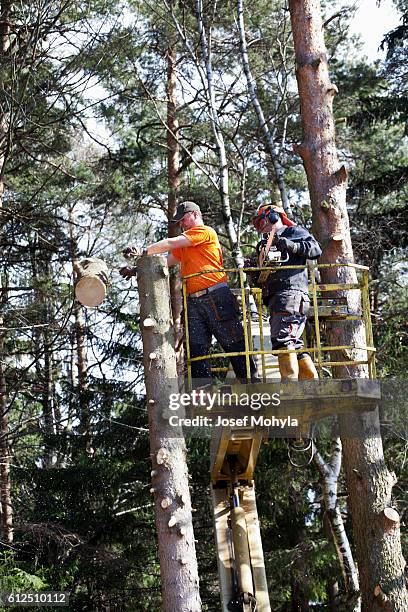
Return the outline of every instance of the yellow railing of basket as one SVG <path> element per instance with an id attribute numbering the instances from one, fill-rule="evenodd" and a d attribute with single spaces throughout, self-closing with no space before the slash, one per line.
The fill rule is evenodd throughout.
<path id="1" fill-rule="evenodd" d="M 250 381 L 250 356 L 261 355 L 262 373 L 264 380 L 266 368 L 265 357 L 269 355 L 276 356 L 287 353 L 299 353 L 307 351 L 315 356 L 316 365 L 320 375 L 325 367 L 352 365 L 367 365 L 369 378 L 375 378 L 376 374 L 375 365 L 375 351 L 370 311 L 369 284 L 369 267 L 351 263 L 337 263 L 335 264 L 321 264 L 309 270 L 309 290 L 313 312 L 315 346 L 289 350 L 284 349 L 272 350 L 265 350 L 263 334 L 262 297 L 262 291 L 258 288 L 250 289 L 245 287 L 245 272 L 260 272 L 266 270 L 305 269 L 305 266 L 291 266 L 283 265 L 258 268 L 237 268 L 209 269 L 183 277 L 183 295 L 185 326 L 187 381 L 190 389 L 192 384 L 191 363 L 206 359 L 219 359 L 237 356 L 245 356 L 247 377 Z M 189 338 L 188 317 L 188 297 L 186 289 L 186 282 L 188 278 L 215 271 L 229 273 L 237 273 L 239 280 L 239 288 L 242 304 L 242 318 L 245 348 L 245 352 L 220 352 L 191 358 Z M 351 314 L 341 316 L 342 320 L 363 320 L 364 324 L 366 345 L 362 346 L 351 345 L 333 346 L 321 346 L 320 322 L 318 308 L 318 294 L 326 292 L 343 292 L 357 289 L 361 294 L 361 315 Z M 360 280 L 355 283 L 318 283 L 316 277 L 316 270 L 338 267 L 346 267 L 355 269 L 360 275 Z M 258 314 L 260 333 L 260 350 L 252 350 L 251 318 L 248 314 L 247 295 L 253 296 Z M 362 351 L 367 353 L 367 359 L 354 359 L 327 361 L 323 359 L 324 353 L 347 350 Z M 214 367 L 213 371 L 225 371 L 229 368 Z"/>

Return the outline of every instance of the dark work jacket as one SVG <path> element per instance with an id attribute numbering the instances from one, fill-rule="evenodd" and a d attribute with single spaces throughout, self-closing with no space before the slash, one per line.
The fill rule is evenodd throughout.
<path id="1" fill-rule="evenodd" d="M 296 243 L 299 249 L 296 254 L 288 253 L 289 259 L 284 265 L 293 265 L 306 266 L 307 259 L 317 259 L 322 253 L 319 243 L 315 239 L 306 229 L 300 226 L 287 227 L 286 226 L 276 231 L 276 238 L 284 237 Z M 276 272 L 272 272 L 269 276 L 263 288 L 263 300 L 266 305 L 269 301 L 270 297 L 279 292 L 290 290 L 300 291 L 307 295 L 308 293 L 308 280 L 306 268 L 300 269 L 291 269 L 281 270 L 277 268 Z M 266 233 L 263 238 L 267 240 L 268 235 Z M 283 253 L 284 258 L 287 253 Z"/>

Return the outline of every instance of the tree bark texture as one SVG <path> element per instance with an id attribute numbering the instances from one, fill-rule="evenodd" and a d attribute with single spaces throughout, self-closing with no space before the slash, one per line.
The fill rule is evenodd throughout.
<path id="1" fill-rule="evenodd" d="M 1 532 L 2 540 L 8 544 L 13 544 L 13 512 L 11 492 L 10 459 L 10 449 L 8 439 L 8 406 L 5 353 L 5 332 L 0 329 L 0 494 L 1 516 Z M 0 110 L 0 212 L 3 204 L 4 186 L 4 174 L 7 155 L 8 137 L 8 123 L 5 109 L 1 105 Z M 10 11 L 12 2 L 4 0 L 0 3 L 0 58 L 6 55 L 10 42 Z M 0 328 L 3 327 L 3 312 L 7 299 L 7 293 L 2 291 L 2 277 L 3 271 L 0 267 Z M 0 74 L 0 87 L 2 90 L 2 79 Z"/>
<path id="2" fill-rule="evenodd" d="M 78 417 L 81 424 L 81 432 L 88 439 L 90 439 L 90 418 L 89 393 L 87 371 L 87 355 L 85 339 L 86 339 L 86 327 L 84 311 L 84 307 L 77 302 L 73 309 L 75 321 L 75 332 L 78 381 L 77 389 L 79 397 L 79 412 Z"/>
<path id="3" fill-rule="evenodd" d="M 84 305 L 90 307 L 95 307 L 100 305 L 106 296 L 106 290 L 109 278 L 109 272 L 105 263 L 98 258 L 90 257 L 82 260 L 76 264 L 76 275 L 75 294 L 77 299 Z"/>
<path id="4" fill-rule="evenodd" d="M 342 571 L 345 586 L 347 594 L 354 599 L 359 592 L 359 587 L 358 572 L 353 557 L 349 541 L 345 529 L 343 520 L 338 502 L 338 480 L 341 468 L 342 450 L 340 439 L 336 439 L 330 463 L 325 461 L 318 451 L 315 452 L 313 460 L 319 471 L 322 479 L 323 490 L 324 508 L 329 525 L 331 534 L 336 551 Z M 353 608 L 350 608 L 350 612 L 359 612 L 360 608 L 360 601 L 357 601 Z"/>
<path id="5" fill-rule="evenodd" d="M 274 136 L 270 129 L 258 97 L 256 81 L 251 71 L 248 54 L 244 18 L 244 0 L 237 0 L 238 25 L 240 38 L 240 50 L 243 67 L 247 82 L 247 85 L 251 101 L 256 113 L 267 146 L 274 170 L 277 184 L 283 208 L 284 208 L 289 215 L 293 215 L 288 197 L 284 174 L 284 169 L 279 160 L 279 152 L 274 142 Z"/>
<path id="6" fill-rule="evenodd" d="M 152 492 L 154 496 L 162 584 L 163 610 L 167 612 L 198 612 L 201 608 L 198 572 L 192 522 L 192 514 L 186 460 L 186 447 L 181 429 L 168 426 L 168 421 L 160 416 L 169 414 L 169 398 L 171 393 L 178 393 L 178 386 L 173 326 L 170 307 L 169 274 L 165 258 L 161 256 L 143 256 L 137 266 L 140 306 L 140 317 L 143 345 L 146 392 L 148 409 L 152 466 Z"/>
<path id="7" fill-rule="evenodd" d="M 170 221 L 176 213 L 178 199 L 178 193 L 180 185 L 180 146 L 178 141 L 179 135 L 179 124 L 177 114 L 177 97 L 176 54 L 173 46 L 169 46 L 167 50 L 167 158 L 168 184 L 168 237 L 176 237 L 180 232 L 179 225 Z M 182 366 L 183 356 L 183 339 L 182 314 L 183 304 L 181 279 L 176 266 L 170 270 L 170 292 L 175 339 L 176 355 L 180 370 Z"/>
<path id="8" fill-rule="evenodd" d="M 11 493 L 10 459 L 10 449 L 8 441 L 8 410 L 7 391 L 5 367 L 4 356 L 4 334 L 0 330 L 0 480 L 1 528 L 1 532 L 2 540 L 8 544 L 13 543 L 13 513 Z M 0 328 L 3 324 L 3 320 L 0 312 Z M 1 292 L 1 274 L 0 276 L 0 294 Z"/>
<path id="9" fill-rule="evenodd" d="M 332 107 L 337 87 L 330 82 L 319 0 L 289 0 L 297 68 L 297 77 L 300 99 L 304 141 L 296 149 L 302 158 L 306 170 L 312 206 L 314 230 L 323 247 L 322 263 L 353 262 L 353 256 L 346 203 L 347 171 L 339 162 L 335 140 L 335 128 Z M 389 521 L 386 515 L 392 504 L 392 488 L 396 481 L 395 476 L 387 470 L 384 460 L 377 411 L 369 414 L 349 415 L 340 419 L 340 428 L 345 432 L 347 427 L 353 427 L 353 437 L 343 437 L 344 463 L 357 552 L 363 612 L 375 612 L 384 609 L 378 589 L 387 596 L 389 609 L 401 612 L 408 609 L 408 600 L 404 577 L 405 562 L 401 550 L 399 521 Z M 360 345 L 365 343 L 363 323 L 351 321 L 346 324 L 333 326 L 329 334 L 331 345 Z M 322 270 L 322 282 L 356 282 L 356 275 L 352 268 Z M 365 366 L 351 366 L 336 369 L 336 377 L 367 377 Z M 354 291 L 347 293 L 348 305 L 355 311 L 359 299 Z"/>

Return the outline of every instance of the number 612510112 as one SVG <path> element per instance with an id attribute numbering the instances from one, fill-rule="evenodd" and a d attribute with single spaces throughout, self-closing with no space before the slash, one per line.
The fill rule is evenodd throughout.
<path id="1" fill-rule="evenodd" d="M 21 591 L 23 592 L 12 591 L 14 592 L 4 592 L 0 593 L 0 602 L 4 607 L 11 606 L 33 606 L 37 607 L 46 606 L 69 606 L 69 592 L 49 591 L 34 592 L 26 591 L 28 592 Z"/>

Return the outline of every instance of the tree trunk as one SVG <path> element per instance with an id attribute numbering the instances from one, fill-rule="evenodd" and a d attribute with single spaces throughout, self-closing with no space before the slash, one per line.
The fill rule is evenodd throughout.
<path id="1" fill-rule="evenodd" d="M 356 600 L 356 604 L 350 610 L 350 612 L 359 612 L 360 609 L 358 573 L 354 561 L 351 549 L 338 503 L 338 479 L 341 467 L 342 449 L 340 439 L 336 439 L 335 445 L 330 464 L 325 461 L 317 450 L 314 455 L 313 460 L 321 475 L 323 487 L 324 508 L 333 541 L 342 571 L 346 592 L 350 597 Z"/>
<path id="2" fill-rule="evenodd" d="M 219 161 L 219 190 L 221 198 L 222 212 L 224 223 L 229 241 L 232 254 L 235 260 L 237 267 L 244 267 L 244 261 L 239 242 L 239 238 L 236 231 L 232 217 L 229 196 L 229 175 L 227 158 L 225 144 L 221 128 L 215 97 L 213 78 L 211 54 L 211 47 L 207 39 L 203 17 L 202 0 L 195 0 L 195 7 L 202 55 L 205 67 L 206 75 L 206 94 L 211 125 L 214 135 Z"/>
<path id="3" fill-rule="evenodd" d="M 290 608 L 291 612 L 310 612 L 309 592 L 310 592 L 308 563 L 309 565 L 306 537 L 306 530 L 303 524 L 294 524 L 292 535 L 294 542 L 294 554 L 290 569 L 291 599 Z M 299 506 L 299 496 L 297 491 L 293 487 L 289 487 L 289 498 L 291 506 L 295 507 Z M 301 511 L 297 507 L 296 514 Z"/>
<path id="4" fill-rule="evenodd" d="M 2 529 L 2 540 L 8 544 L 13 543 L 13 513 L 11 495 L 10 456 L 10 450 L 8 440 L 8 411 L 7 392 L 4 357 L 4 332 L 0 329 L 0 480 L 1 523 Z M 0 312 L 0 327 L 3 327 L 3 319 Z M 0 299 L 0 307 L 2 310 L 4 300 Z M 1 294 L 1 272 L 0 274 L 0 296 Z M 0 200 L 0 209 L 1 207 L 1 198 Z"/>
<path id="5" fill-rule="evenodd" d="M 2 538 L 7 544 L 13 543 L 13 513 L 11 493 L 10 460 L 10 449 L 8 439 L 8 408 L 5 363 L 5 351 L 4 347 L 5 337 L 5 332 L 0 329 L 0 480 L 0 494 Z M 9 47 L 11 1 L 3 0 L 0 5 L 0 57 L 3 61 Z M 3 204 L 5 166 L 7 157 L 8 123 L 5 115 L 1 113 L 0 118 L 0 212 Z M 2 313 L 6 302 L 6 293 L 2 293 L 2 267 L 0 267 L 0 328 L 4 325 Z M 0 74 L 0 87 L 2 86 Z"/>
<path id="6" fill-rule="evenodd" d="M 86 336 L 86 326 L 85 322 L 84 309 L 81 304 L 76 303 L 73 308 L 75 320 L 75 332 L 76 348 L 78 379 L 77 391 L 79 396 L 79 404 L 80 408 L 78 416 L 81 424 L 81 431 L 88 439 L 90 435 L 90 421 L 89 398 L 89 393 L 87 375 L 87 356 L 85 340 Z"/>
<path id="7" fill-rule="evenodd" d="M 243 0 L 237 0 L 238 23 L 240 38 L 240 49 L 244 72 L 246 77 L 250 98 L 258 118 L 259 122 L 271 159 L 275 174 L 282 205 L 288 214 L 292 216 L 292 212 L 288 197 L 284 176 L 284 169 L 279 160 L 279 152 L 274 142 L 274 136 L 270 129 L 266 119 L 258 97 L 256 82 L 253 76 L 250 68 L 245 31 L 244 16 L 244 4 Z"/>
<path id="8" fill-rule="evenodd" d="M 332 109 L 333 99 L 337 89 L 329 78 L 319 0 L 289 0 L 297 67 L 297 78 L 300 98 L 303 129 L 303 142 L 297 149 L 303 160 L 307 176 L 312 205 L 314 229 L 323 247 L 323 262 L 353 262 L 353 256 L 346 203 L 346 169 L 339 164 L 335 141 L 335 129 Z M 358 562 L 363 612 L 384 610 L 383 595 L 388 599 L 389 609 L 401 612 L 408 609 L 408 598 L 404 580 L 405 563 L 401 551 L 399 519 L 392 511 L 392 488 L 396 481 L 395 476 L 386 469 L 379 427 L 378 412 L 359 415 L 347 415 L 347 421 L 340 419 L 340 427 L 353 426 L 354 438 L 343 438 L 344 461 Z M 363 323 L 351 321 L 344 325 L 336 325 L 330 332 L 330 343 L 337 345 L 360 345 L 364 342 Z M 322 273 L 323 282 L 356 282 L 355 273 L 351 268 L 334 268 Z M 364 365 L 337 369 L 337 377 L 367 377 Z M 358 300 L 352 292 L 347 292 L 348 304 L 355 310 Z"/>
<path id="9" fill-rule="evenodd" d="M 175 213 L 177 208 L 177 202 L 180 183 L 179 173 L 180 169 L 180 146 L 178 142 L 179 132 L 179 125 L 177 115 L 177 99 L 176 56 L 173 46 L 169 46 L 167 50 L 167 157 L 168 183 L 168 237 L 176 237 L 180 232 L 178 224 L 172 223 L 171 220 Z M 183 306 L 181 277 L 178 272 L 178 268 L 175 266 L 170 269 L 170 291 L 173 321 L 174 323 L 175 343 L 178 367 L 181 371 L 183 359 L 183 336 L 182 317 L 181 317 Z"/>
<path id="10" fill-rule="evenodd" d="M 90 406 L 90 400 L 87 371 L 88 365 L 87 361 L 86 338 L 86 328 L 84 308 L 81 303 L 75 302 L 73 307 L 75 336 L 76 357 L 77 383 L 76 385 L 79 404 L 79 414 L 77 414 L 80 424 L 80 429 L 81 433 L 84 437 L 85 442 L 84 446 L 88 453 L 92 453 Z M 74 284 L 76 287 L 80 279 L 83 268 L 78 259 L 78 252 L 77 239 L 74 233 L 74 226 L 75 220 L 74 209 L 70 207 L 69 212 L 70 252 L 74 278 Z"/>
<path id="11" fill-rule="evenodd" d="M 33 336 L 35 355 L 35 367 L 37 383 L 40 385 L 44 439 L 44 452 L 42 460 L 44 467 L 49 468 L 55 466 L 57 458 L 54 448 L 54 436 L 56 432 L 54 414 L 53 350 L 49 327 L 52 320 L 49 291 L 47 285 L 51 275 L 50 259 L 43 260 L 38 258 L 37 241 L 36 234 L 30 243 L 31 276 L 38 280 L 34 291 L 36 310 L 36 319 L 40 326 L 33 329 Z"/>
<path id="12" fill-rule="evenodd" d="M 75 291 L 76 298 L 85 306 L 90 307 L 95 307 L 100 305 L 106 297 L 106 290 L 108 283 L 109 272 L 105 263 L 100 259 L 93 257 L 88 257 L 87 259 L 77 262 L 75 270 L 77 274 L 76 278 Z"/>
<path id="13" fill-rule="evenodd" d="M 328 604 L 328 608 L 329 612 L 340 612 L 338 603 L 339 591 L 338 582 L 333 579 L 329 579 L 327 586 Z"/>
<path id="14" fill-rule="evenodd" d="M 191 506 L 186 459 L 186 447 L 181 429 L 170 426 L 164 415 L 168 417 L 170 393 L 178 394 L 178 385 L 173 328 L 169 300 L 168 269 L 164 257 L 145 257 L 140 259 L 137 265 L 140 306 L 140 316 L 143 344 L 146 392 L 148 407 L 150 438 L 150 450 L 152 462 L 152 491 L 154 495 L 162 585 L 163 607 L 164 612 L 198 612 L 201 608 L 198 572 L 193 532 Z"/>
<path id="15" fill-rule="evenodd" d="M 49 436 L 48 445 L 48 451 L 45 456 L 45 463 L 48 468 L 56 465 L 57 457 L 53 447 L 54 447 L 53 439 L 56 432 L 56 422 L 54 409 L 55 399 L 55 393 L 53 372 L 54 358 L 49 330 L 45 327 L 39 334 L 40 350 L 43 354 L 43 358 L 44 362 L 42 375 L 43 385 L 42 397 L 41 401 L 43 408 L 44 423 L 46 435 Z M 50 305 L 47 297 L 42 299 L 44 310 L 44 324 L 50 325 L 49 308 Z"/>

